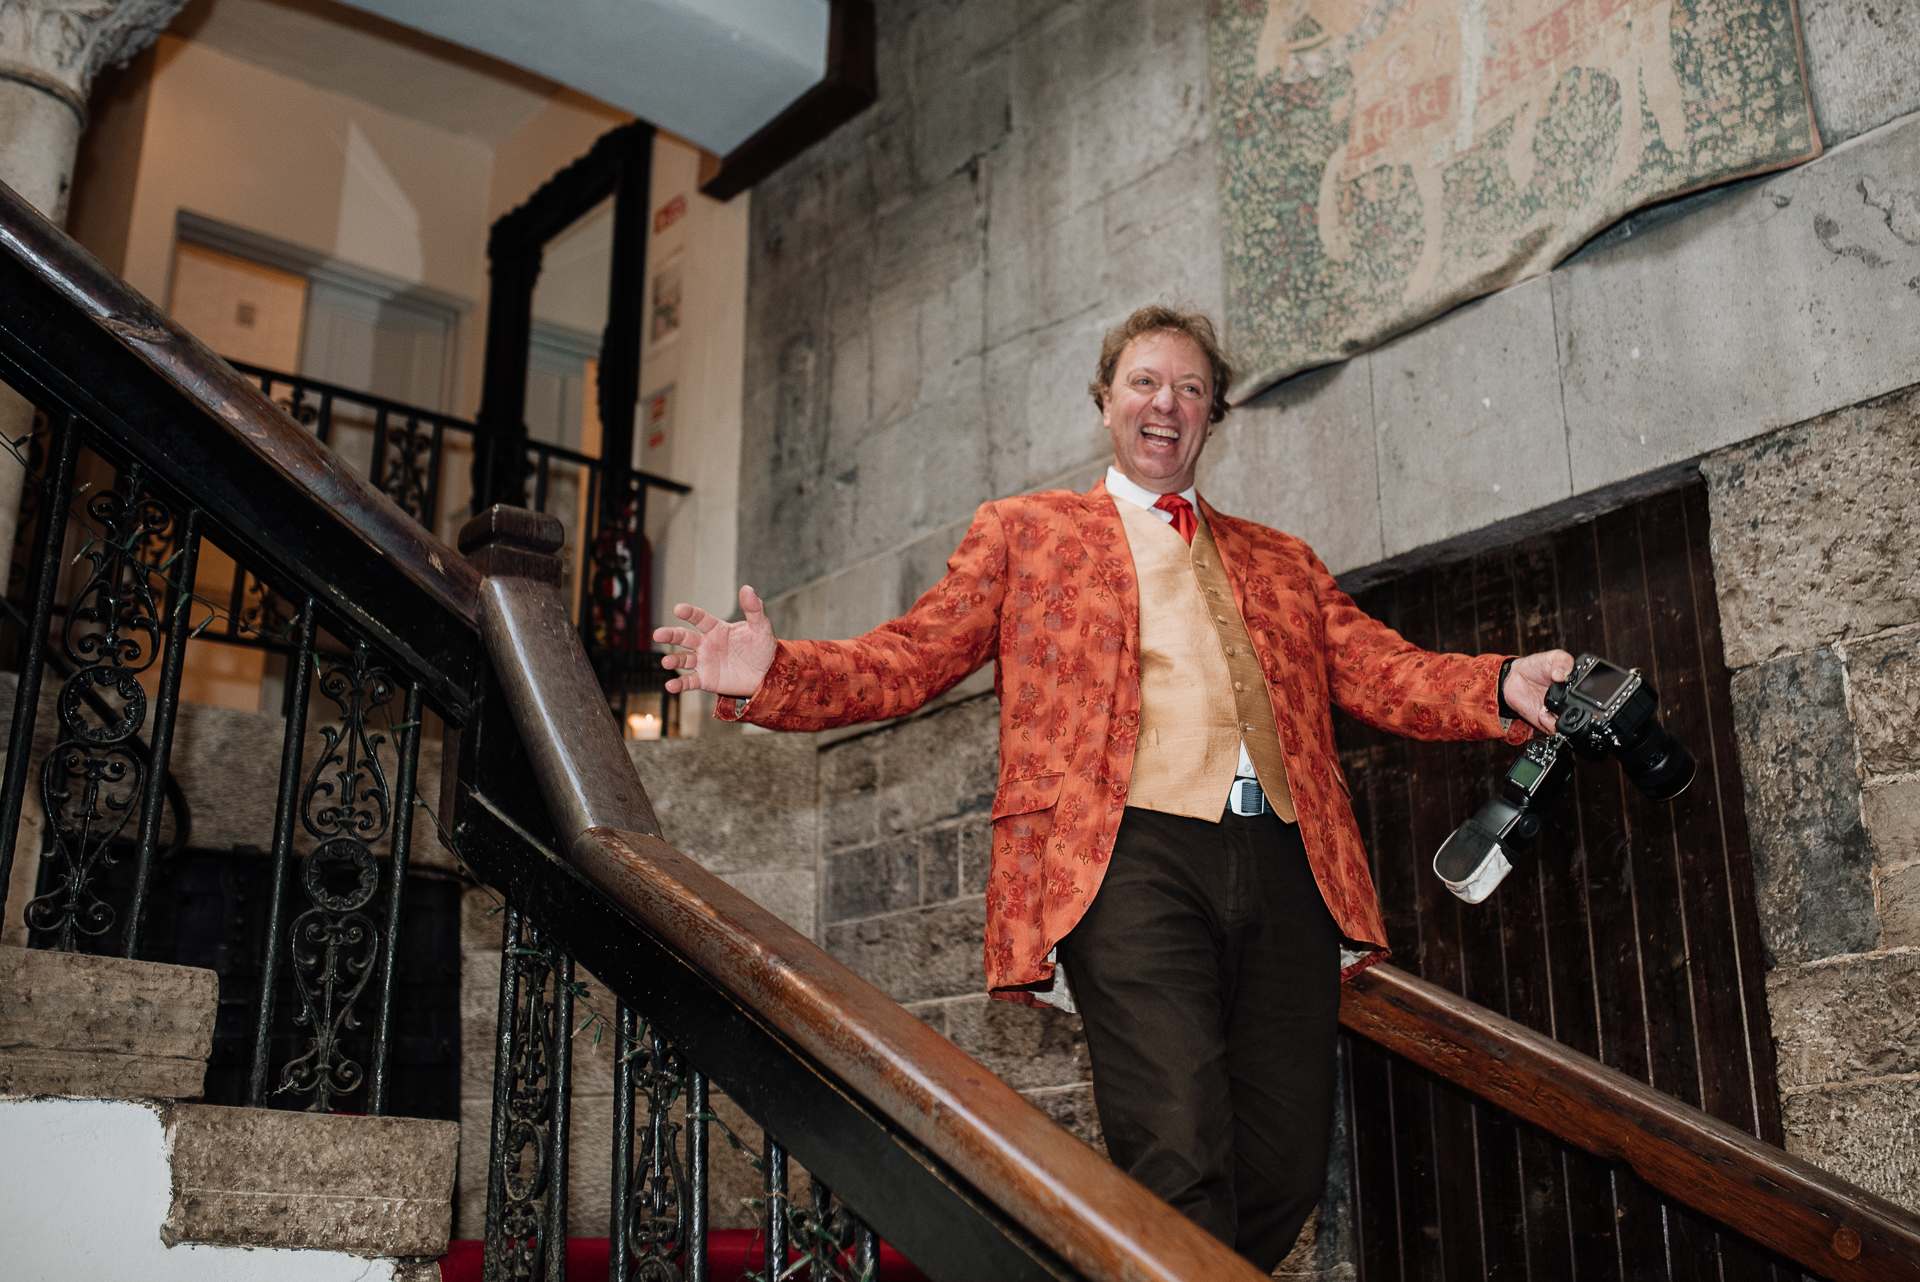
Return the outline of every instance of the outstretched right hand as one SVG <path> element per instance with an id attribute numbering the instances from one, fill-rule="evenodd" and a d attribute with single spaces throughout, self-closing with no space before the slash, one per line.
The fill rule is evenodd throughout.
<path id="1" fill-rule="evenodd" d="M 697 689 L 742 699 L 754 694 L 775 658 L 775 638 L 762 603 L 751 586 L 741 586 L 739 600 L 745 619 L 731 624 L 691 604 L 676 604 L 673 614 L 691 627 L 662 627 L 654 631 L 653 640 L 683 648 L 683 652 L 669 654 L 662 660 L 663 666 L 682 674 L 667 681 L 665 688 L 674 694 Z"/>

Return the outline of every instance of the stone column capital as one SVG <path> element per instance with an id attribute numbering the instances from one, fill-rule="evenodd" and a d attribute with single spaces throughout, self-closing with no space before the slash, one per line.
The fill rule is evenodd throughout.
<path id="1" fill-rule="evenodd" d="M 67 103 L 85 122 L 87 101 L 95 75 L 107 65 L 122 65 L 149 46 L 183 6 L 186 0 L 0 0 L 0 77 L 32 85 Z"/>

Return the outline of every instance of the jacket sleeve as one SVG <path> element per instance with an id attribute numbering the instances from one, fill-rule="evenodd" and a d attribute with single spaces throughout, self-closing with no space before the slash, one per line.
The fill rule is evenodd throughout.
<path id="1" fill-rule="evenodd" d="M 959 548 L 947 562 L 947 574 L 903 615 L 858 638 L 840 641 L 778 641 L 773 666 L 749 700 L 717 699 L 715 716 L 781 730 L 817 730 L 900 716 L 916 710 L 962 680 L 997 654 L 1001 609 L 1007 576 L 1007 540 L 993 504 L 982 504 Z"/>
<path id="2" fill-rule="evenodd" d="M 1503 725 L 1497 702 L 1498 674 L 1507 654 L 1472 655 L 1431 653 L 1408 642 L 1393 629 L 1363 613 L 1338 585 L 1317 557 L 1307 553 L 1326 636 L 1325 650 L 1332 702 L 1346 713 L 1373 727 L 1405 737 L 1424 740 L 1473 740 L 1502 739 L 1514 744 L 1524 743 L 1534 732 L 1526 722 L 1516 719 Z"/>

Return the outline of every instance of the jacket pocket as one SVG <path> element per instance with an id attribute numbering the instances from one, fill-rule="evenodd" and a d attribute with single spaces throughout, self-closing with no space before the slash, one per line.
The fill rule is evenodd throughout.
<path id="1" fill-rule="evenodd" d="M 1004 781 L 997 789 L 991 811 L 991 818 L 996 821 L 1008 816 L 1050 809 L 1056 804 L 1064 775 L 1057 773 L 1026 779 Z"/>

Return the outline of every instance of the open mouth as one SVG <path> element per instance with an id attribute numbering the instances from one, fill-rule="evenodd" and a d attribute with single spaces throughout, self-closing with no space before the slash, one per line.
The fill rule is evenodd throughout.
<path id="1" fill-rule="evenodd" d="M 1178 442 L 1180 435 L 1178 429 L 1149 425 L 1141 428 L 1141 434 L 1151 440 L 1169 444 Z"/>

